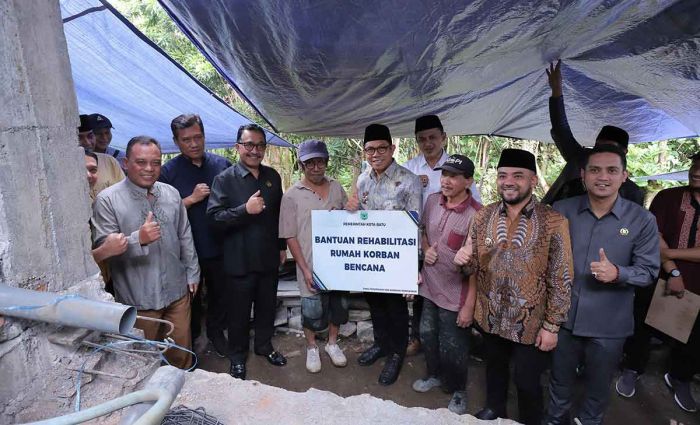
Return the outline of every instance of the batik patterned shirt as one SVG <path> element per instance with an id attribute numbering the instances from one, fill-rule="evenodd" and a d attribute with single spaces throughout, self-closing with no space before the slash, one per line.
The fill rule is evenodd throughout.
<path id="1" fill-rule="evenodd" d="M 551 332 L 557 332 L 560 325 L 566 321 L 570 303 L 573 268 L 568 222 L 564 217 L 547 206 L 538 202 L 533 197 L 509 227 L 507 221 L 506 205 L 502 202 L 493 203 L 479 211 L 473 221 L 471 230 L 473 250 L 471 268 L 477 275 L 477 293 L 475 311 L 475 319 L 483 330 L 515 342 L 529 345 L 534 344 L 539 330 L 543 328 Z"/>
<path id="2" fill-rule="evenodd" d="M 391 165 L 379 176 L 373 169 L 369 168 L 358 177 L 357 183 L 358 197 L 363 210 L 393 210 L 416 211 L 420 213 L 422 209 L 422 187 L 420 178 L 407 169 L 392 161 Z"/>

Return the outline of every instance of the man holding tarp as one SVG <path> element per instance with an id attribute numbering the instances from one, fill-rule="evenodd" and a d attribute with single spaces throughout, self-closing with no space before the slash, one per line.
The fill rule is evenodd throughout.
<path id="1" fill-rule="evenodd" d="M 395 148 L 388 128 L 380 124 L 371 124 L 365 129 L 364 140 L 364 151 L 370 167 L 358 177 L 356 190 L 346 205 L 346 210 L 355 211 L 359 209 L 368 210 L 388 210 L 421 211 L 422 203 L 420 178 L 395 162 L 393 155 Z M 390 385 L 396 381 L 401 368 L 408 344 L 408 313 L 407 304 L 402 295 L 366 292 L 365 296 L 370 308 L 373 325 L 375 343 L 358 358 L 358 363 L 366 367 L 382 357 L 389 356 L 379 377 L 379 384 Z"/>
<path id="2" fill-rule="evenodd" d="M 566 161 L 565 167 L 543 198 L 542 202 L 550 205 L 559 200 L 583 194 L 585 190 L 579 172 L 580 164 L 585 156 L 585 149 L 575 138 L 570 129 L 566 115 L 563 97 L 561 67 L 561 59 L 555 65 L 551 64 L 547 72 L 549 84 L 552 92 L 549 102 L 550 119 L 552 124 L 551 135 L 560 153 Z M 629 141 L 629 135 L 625 130 L 611 125 L 605 125 L 600 131 L 596 139 L 595 145 L 614 145 L 620 149 L 626 154 Z M 620 188 L 620 194 L 624 198 L 643 206 L 644 192 L 633 182 L 627 177 Z"/>

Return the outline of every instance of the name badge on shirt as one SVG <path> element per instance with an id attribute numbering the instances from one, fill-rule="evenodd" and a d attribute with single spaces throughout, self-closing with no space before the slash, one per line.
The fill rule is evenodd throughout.
<path id="1" fill-rule="evenodd" d="M 621 228 L 619 232 L 621 236 L 627 236 L 629 234 L 629 230 L 626 228 Z"/>

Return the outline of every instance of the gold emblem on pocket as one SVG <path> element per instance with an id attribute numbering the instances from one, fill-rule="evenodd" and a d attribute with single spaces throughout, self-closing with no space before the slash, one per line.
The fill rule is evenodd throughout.
<path id="1" fill-rule="evenodd" d="M 629 230 L 626 228 L 621 228 L 619 232 L 621 236 L 627 236 L 629 234 Z"/>
<path id="2" fill-rule="evenodd" d="M 268 188 L 272 187 L 272 184 L 269 180 L 268 182 L 267 180 L 266 185 Z"/>

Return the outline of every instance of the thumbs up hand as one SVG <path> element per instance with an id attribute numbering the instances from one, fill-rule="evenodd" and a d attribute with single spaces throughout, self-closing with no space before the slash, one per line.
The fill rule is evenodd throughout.
<path id="1" fill-rule="evenodd" d="M 265 205 L 264 200 L 261 196 L 260 189 L 252 195 L 246 203 L 246 213 L 253 215 L 259 214 L 265 209 Z"/>
<path id="2" fill-rule="evenodd" d="M 356 191 L 353 191 L 352 194 L 346 203 L 344 207 L 344 209 L 348 211 L 353 212 L 357 211 L 359 209 L 360 205 L 359 199 Z"/>
<path id="3" fill-rule="evenodd" d="M 467 264 L 471 260 L 472 254 L 472 242 L 469 236 L 465 242 L 465 243 L 457 252 L 453 261 L 455 265 L 459 266 L 463 266 Z"/>
<path id="4" fill-rule="evenodd" d="M 425 264 L 430 265 L 434 265 L 438 258 L 437 249 L 437 242 L 435 242 L 425 251 L 424 256 L 424 260 Z"/>
<path id="5" fill-rule="evenodd" d="M 604 283 L 610 283 L 616 281 L 618 277 L 619 271 L 616 265 L 610 262 L 605 253 L 604 248 L 599 248 L 599 261 L 591 262 L 590 266 L 593 277 L 597 280 Z"/>
<path id="6" fill-rule="evenodd" d="M 153 214 L 150 210 L 144 223 L 139 230 L 139 241 L 141 245 L 146 245 L 159 240 L 161 236 L 159 223 L 153 220 Z"/>

